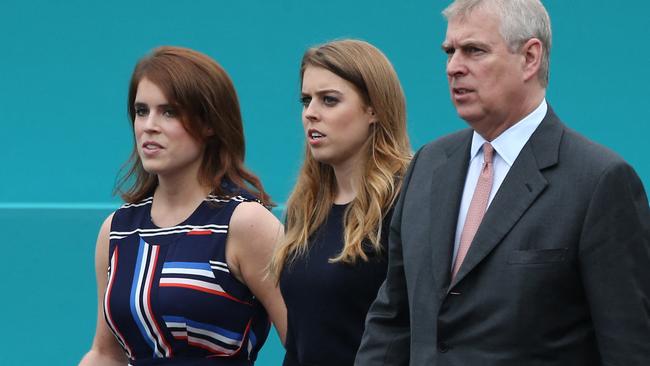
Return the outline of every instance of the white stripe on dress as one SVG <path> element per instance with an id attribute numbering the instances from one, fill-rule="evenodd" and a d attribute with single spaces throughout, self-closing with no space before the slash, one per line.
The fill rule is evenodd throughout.
<path id="1" fill-rule="evenodd" d="M 234 353 L 238 351 L 239 350 L 233 350 L 222 347 L 204 339 L 195 337 L 188 335 L 188 343 L 200 344 L 206 347 L 215 352 L 217 352 L 224 353 L 229 355 Z"/>
<path id="2" fill-rule="evenodd" d="M 158 258 L 159 246 L 152 246 L 151 255 L 152 260 L 149 262 L 147 274 L 145 282 L 145 288 L 147 292 L 143 294 L 143 305 L 147 319 L 156 338 L 160 342 L 155 342 L 157 346 L 162 347 L 166 357 L 170 357 L 170 350 L 165 343 L 162 336 L 159 331 L 155 320 L 151 313 L 149 304 L 150 296 L 151 282 L 154 276 L 155 268 L 155 264 L 153 261 L 154 258 Z"/>
<path id="3" fill-rule="evenodd" d="M 214 279 L 215 277 L 213 272 L 208 270 L 197 269 L 187 268 L 179 268 L 170 267 L 162 269 L 162 274 L 185 274 L 201 276 L 210 278 Z"/>
<path id="4" fill-rule="evenodd" d="M 160 284 L 167 284 L 171 285 L 178 284 L 194 286 L 202 288 L 210 289 L 215 291 L 225 293 L 222 287 L 216 284 L 203 281 L 183 278 L 169 278 L 165 277 L 160 279 Z"/>
<path id="5" fill-rule="evenodd" d="M 187 326 L 188 333 L 192 333 L 204 335 L 216 340 L 220 341 L 223 343 L 235 346 L 241 346 L 241 340 L 233 339 L 205 329 L 195 328 L 191 326 Z"/>
<path id="6" fill-rule="evenodd" d="M 147 261 L 149 249 L 149 244 L 144 241 L 143 250 L 142 261 L 140 267 L 140 271 L 138 274 L 135 297 L 136 303 L 135 305 L 136 313 L 145 330 L 147 336 L 150 340 L 155 345 L 154 352 L 157 357 L 163 357 L 162 353 L 159 351 L 157 343 L 150 331 L 149 326 L 146 321 L 142 313 L 140 301 L 142 297 L 142 288 L 143 280 L 147 266 Z"/>

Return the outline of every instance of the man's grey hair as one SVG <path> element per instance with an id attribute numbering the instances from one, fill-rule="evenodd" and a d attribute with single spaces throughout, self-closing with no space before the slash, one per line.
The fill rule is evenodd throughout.
<path id="1" fill-rule="evenodd" d="M 547 87 L 549 79 L 550 52 L 552 39 L 550 18 L 543 4 L 538 0 L 456 0 L 442 12 L 447 21 L 454 19 L 462 20 L 479 7 L 492 12 L 500 19 L 500 32 L 508 47 L 511 52 L 516 52 L 522 47 L 524 43 L 533 38 L 537 38 L 541 41 L 543 49 L 540 68 L 538 75 L 541 85 Z"/>

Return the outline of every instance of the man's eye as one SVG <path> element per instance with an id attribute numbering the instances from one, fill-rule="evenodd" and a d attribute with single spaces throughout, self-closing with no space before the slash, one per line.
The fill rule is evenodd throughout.
<path id="1" fill-rule="evenodd" d="M 340 101 L 336 98 L 331 96 L 326 96 L 323 96 L 323 103 L 328 106 L 332 106 L 338 103 Z"/>
<path id="2" fill-rule="evenodd" d="M 483 50 L 479 48 L 471 46 L 470 46 L 466 48 L 466 52 L 469 54 L 475 54 L 483 52 Z"/>
<path id="3" fill-rule="evenodd" d="M 135 115 L 139 117 L 145 117 L 148 113 L 149 112 L 147 108 L 140 107 L 136 107 L 135 110 Z"/>

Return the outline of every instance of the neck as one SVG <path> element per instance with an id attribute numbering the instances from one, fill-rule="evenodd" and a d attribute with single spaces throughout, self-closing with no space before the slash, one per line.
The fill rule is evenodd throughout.
<path id="1" fill-rule="evenodd" d="M 336 182 L 336 192 L 334 200 L 334 203 L 339 204 L 345 204 L 350 202 L 357 196 L 357 185 L 363 173 L 364 164 L 361 158 L 363 155 L 358 153 L 356 157 L 349 159 L 343 163 L 332 166 L 334 171 Z"/>
<path id="2" fill-rule="evenodd" d="M 201 184 L 198 178 L 198 169 L 190 169 L 182 174 L 168 175 L 158 175 L 158 185 L 154 193 L 154 198 L 151 210 L 151 216 L 152 220 L 157 226 L 164 227 L 174 226 L 184 221 L 201 203 L 210 192 L 212 188 Z"/>
<path id="3" fill-rule="evenodd" d="M 485 140 L 491 142 L 499 136 L 505 131 L 520 121 L 535 110 L 541 103 L 545 96 L 545 89 L 541 89 L 535 92 L 527 93 L 519 100 L 510 102 L 513 105 L 520 106 L 517 108 L 513 108 L 508 114 L 500 116 L 491 116 L 494 118 L 499 120 L 497 121 L 487 121 L 476 123 L 469 123 Z"/>
<path id="4" fill-rule="evenodd" d="M 159 177 L 159 183 L 153 197 L 161 203 L 165 202 L 168 206 L 184 206 L 189 202 L 193 202 L 204 199 L 210 191 L 210 188 L 201 185 L 197 179 L 187 181 L 185 182 L 171 181 Z"/>

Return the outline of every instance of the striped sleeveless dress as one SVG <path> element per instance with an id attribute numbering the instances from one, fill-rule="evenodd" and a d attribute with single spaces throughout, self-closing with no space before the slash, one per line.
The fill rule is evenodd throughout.
<path id="1" fill-rule="evenodd" d="M 231 366 L 252 365 L 269 332 L 270 324 L 265 310 L 249 289 L 230 273 L 224 254 L 230 219 L 234 210 L 241 202 L 255 200 L 245 192 L 238 191 L 231 197 L 209 195 L 183 223 L 173 227 L 159 228 L 151 220 L 152 197 L 137 203 L 124 205 L 114 213 L 110 233 L 108 283 L 104 299 L 104 314 L 108 325 L 133 366 L 160 365 L 226 365 Z"/>

